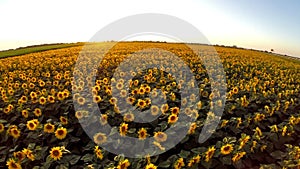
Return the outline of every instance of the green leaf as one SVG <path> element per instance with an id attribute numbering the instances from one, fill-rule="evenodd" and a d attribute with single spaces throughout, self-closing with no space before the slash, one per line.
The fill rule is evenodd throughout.
<path id="1" fill-rule="evenodd" d="M 3 119 L 0 119 L 0 123 L 7 123 L 7 121 Z"/>
<path id="2" fill-rule="evenodd" d="M 232 161 L 230 156 L 226 156 L 222 158 L 222 161 L 223 165 L 231 165 Z"/>
<path id="3" fill-rule="evenodd" d="M 183 158 L 187 158 L 190 154 L 190 152 L 189 151 L 181 150 L 181 151 L 179 155 L 179 156 Z"/>
<path id="4" fill-rule="evenodd" d="M 283 159 L 284 155 L 285 156 L 284 152 L 282 152 L 278 150 L 276 151 L 275 151 L 270 154 L 273 158 L 278 159 Z"/>
<path id="5" fill-rule="evenodd" d="M 164 161 L 159 164 L 158 167 L 165 168 L 169 168 L 171 164 L 171 162 L 167 160 L 168 161 Z"/>
<path id="6" fill-rule="evenodd" d="M 70 161 L 69 161 L 71 165 L 73 165 L 77 163 L 81 157 L 82 156 L 77 155 L 73 155 L 70 157 L 72 157 Z"/>

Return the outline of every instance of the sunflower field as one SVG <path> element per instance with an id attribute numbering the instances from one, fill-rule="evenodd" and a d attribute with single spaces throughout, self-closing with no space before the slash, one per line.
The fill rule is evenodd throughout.
<path id="1" fill-rule="evenodd" d="M 107 53 L 99 65 L 94 66 L 93 59 L 77 60 L 84 45 L 32 53 L 0 59 L 0 168 L 18 169 L 23 168 L 35 169 L 62 168 L 74 168 L 147 169 L 170 168 L 180 169 L 189 168 L 237 168 L 241 169 L 254 168 L 300 168 L 300 163 L 300 61 L 269 53 L 251 50 L 216 46 L 214 48 L 220 57 L 225 74 L 226 91 L 211 91 L 212 82 L 208 74 L 218 73 L 213 70 L 205 70 L 209 66 L 213 68 L 213 59 L 209 65 L 203 65 L 184 44 L 176 43 L 142 42 L 119 42 Z M 180 58 L 183 62 L 164 62 L 165 67 L 139 68 L 128 71 L 117 68 L 135 52 L 147 48 L 158 48 L 171 52 Z M 179 123 L 183 113 L 196 121 L 187 124 L 188 129 L 184 138 L 173 147 L 167 144 L 174 139 L 166 131 Z M 144 144 L 152 144 L 154 153 L 138 158 L 133 158 L 107 151 L 103 146 L 112 145 L 115 149 L 130 145 L 133 151 L 143 151 Z M 198 139 L 206 119 L 220 118 L 217 128 L 205 142 L 199 144 Z M 180 72 L 184 68 L 183 63 L 188 66 L 194 76 L 195 82 L 176 78 L 173 72 Z M 151 58 L 146 53 L 140 56 L 152 63 L 169 56 L 167 54 L 153 51 Z M 91 125 L 100 128 L 113 127 L 109 133 L 95 131 L 92 137 L 84 130 Z M 110 140 L 114 136 L 137 138 L 137 143 L 132 143 Z M 191 44 L 200 51 L 206 51 L 205 59 L 210 57 L 208 46 Z M 186 96 L 183 89 L 184 86 L 195 86 L 199 89 Z M 217 116 L 211 108 L 225 107 L 222 116 Z M 91 100 L 81 91 L 91 89 Z M 97 105 L 97 110 L 90 108 L 90 102 Z M 145 143 L 147 137 L 153 137 L 153 142 Z M 100 55 L 99 48 L 94 50 L 89 51 Z M 129 73 L 132 78 L 127 84 L 126 77 Z M 104 49 L 109 42 L 104 42 L 100 44 Z M 217 97 L 225 94 L 224 102 Z M 79 68 L 75 65 L 84 65 L 86 68 Z M 92 71 L 87 74 L 87 67 Z M 149 123 L 142 123 L 147 118 Z M 137 64 L 147 65 L 141 61 Z M 77 104 L 81 109 L 75 109 Z M 136 110 L 140 113 L 137 117 Z"/>

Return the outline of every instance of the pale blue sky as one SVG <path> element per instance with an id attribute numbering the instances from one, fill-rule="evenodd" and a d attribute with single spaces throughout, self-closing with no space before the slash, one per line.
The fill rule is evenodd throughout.
<path id="1" fill-rule="evenodd" d="M 73 0 L 42 0 L 0 0 L 0 50 L 2 50 L 24 46 L 43 43 L 68 42 L 87 41 L 99 30 L 108 24 L 113 22 L 123 17 L 143 13 L 159 13 L 172 15 L 187 21 L 199 29 L 208 39 L 212 44 L 235 45 L 247 48 L 252 48 L 264 50 L 269 50 L 273 47 L 278 53 L 300 56 L 300 50 L 299 46 L 300 42 L 300 1 L 294 0 L 285 1 L 283 0 L 197 0 L 190 1 L 174 0 L 153 0 L 149 1 L 133 0 L 112 0 L 108 1 L 92 0 L 79 1 Z"/>

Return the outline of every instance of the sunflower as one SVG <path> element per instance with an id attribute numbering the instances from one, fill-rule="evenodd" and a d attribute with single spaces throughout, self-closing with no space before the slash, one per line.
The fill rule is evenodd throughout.
<path id="1" fill-rule="evenodd" d="M 150 109 L 151 110 L 151 114 L 154 116 L 158 115 L 159 111 L 159 107 L 155 105 L 152 105 Z"/>
<path id="2" fill-rule="evenodd" d="M 42 96 L 42 97 L 39 98 L 39 102 L 41 105 L 45 105 L 47 101 L 47 99 L 46 98 Z"/>
<path id="3" fill-rule="evenodd" d="M 147 135 L 147 130 L 145 128 L 141 128 L 140 130 L 139 128 L 138 135 L 139 139 L 142 140 L 146 139 Z"/>
<path id="4" fill-rule="evenodd" d="M 138 99 L 137 106 L 141 108 L 142 109 L 147 105 L 145 101 L 141 99 Z"/>
<path id="5" fill-rule="evenodd" d="M 28 110 L 22 110 L 22 112 L 21 113 L 24 118 L 28 118 L 29 114 Z"/>
<path id="6" fill-rule="evenodd" d="M 226 155 L 230 154 L 233 150 L 233 145 L 231 144 L 225 144 L 227 145 L 223 145 L 221 148 L 221 154 Z"/>
<path id="7" fill-rule="evenodd" d="M 17 126 L 13 125 L 9 127 L 8 132 L 10 135 L 16 139 L 19 137 L 20 137 L 20 133 L 21 133 L 19 129 L 18 130 Z"/>
<path id="8" fill-rule="evenodd" d="M 124 86 L 123 83 L 119 82 L 116 84 L 116 88 L 119 90 L 123 89 Z"/>
<path id="9" fill-rule="evenodd" d="M 177 159 L 174 165 L 174 169 L 180 169 L 185 166 L 183 158 L 178 158 L 180 159 Z"/>
<path id="10" fill-rule="evenodd" d="M 247 152 L 240 152 L 236 153 L 232 158 L 232 161 L 235 163 L 241 159 L 246 153 Z"/>
<path id="11" fill-rule="evenodd" d="M 60 120 L 63 125 L 67 125 L 68 123 L 68 119 L 66 117 L 60 116 Z"/>
<path id="12" fill-rule="evenodd" d="M 39 117 L 40 116 L 42 115 L 42 112 L 40 108 L 36 108 L 34 111 L 35 116 Z"/>
<path id="13" fill-rule="evenodd" d="M 57 99 L 60 101 L 64 100 L 64 96 L 63 92 L 58 92 L 57 95 Z"/>
<path id="14" fill-rule="evenodd" d="M 240 144 L 239 149 L 242 149 L 248 141 L 249 141 L 250 137 L 249 135 L 242 135 L 242 136 L 239 141 L 240 141 Z"/>
<path id="15" fill-rule="evenodd" d="M 94 151 L 97 158 L 101 160 L 103 159 L 103 155 L 101 149 L 99 149 L 99 146 L 95 146 Z"/>
<path id="16" fill-rule="evenodd" d="M 199 163 L 201 158 L 201 157 L 202 156 L 199 155 L 195 156 L 191 159 L 189 161 L 187 166 L 189 167 L 193 167 L 192 166 Z"/>
<path id="17" fill-rule="evenodd" d="M 1 122 L 0 125 L 0 133 L 2 133 L 3 132 L 5 128 L 3 124 Z"/>
<path id="18" fill-rule="evenodd" d="M 80 96 L 79 98 L 78 96 L 77 103 L 80 105 L 84 105 L 85 103 L 85 98 Z"/>
<path id="19" fill-rule="evenodd" d="M 127 91 L 125 90 L 121 90 L 120 92 L 120 96 L 123 98 L 125 98 L 127 95 Z"/>
<path id="20" fill-rule="evenodd" d="M 128 124 L 124 123 L 122 123 L 119 128 L 119 132 L 121 136 L 125 136 L 127 132 L 128 128 Z"/>
<path id="21" fill-rule="evenodd" d="M 24 159 L 25 159 L 26 156 L 25 153 L 21 152 L 23 151 L 17 151 L 19 152 L 14 152 L 13 155 L 17 160 L 18 158 L 18 162 L 20 162 Z"/>
<path id="22" fill-rule="evenodd" d="M 154 137 L 155 140 L 159 142 L 165 142 L 167 139 L 167 134 L 166 134 L 163 132 L 155 132 Z"/>
<path id="23" fill-rule="evenodd" d="M 106 114 L 101 114 L 101 118 L 100 116 L 99 120 L 101 124 L 102 125 L 106 125 L 107 123 L 108 115 Z"/>
<path id="24" fill-rule="evenodd" d="M 55 136 L 59 139 L 61 140 L 65 138 L 67 134 L 67 129 L 63 127 L 58 128 L 55 132 Z"/>
<path id="25" fill-rule="evenodd" d="M 126 102 L 131 105 L 134 104 L 135 100 L 135 98 L 133 97 L 128 97 L 127 99 L 126 97 Z"/>
<path id="26" fill-rule="evenodd" d="M 170 109 L 172 114 L 178 115 L 179 113 L 179 108 L 178 107 L 174 107 Z"/>
<path id="27" fill-rule="evenodd" d="M 53 133 L 55 128 L 55 126 L 53 124 L 49 123 L 48 123 L 44 125 L 44 132 L 47 133 Z"/>
<path id="28" fill-rule="evenodd" d="M 178 118 L 176 114 L 171 114 L 168 118 L 168 122 L 169 124 L 173 124 L 177 122 Z"/>
<path id="29" fill-rule="evenodd" d="M 103 100 L 102 99 L 101 97 L 97 95 L 98 96 L 94 96 L 93 98 L 93 102 L 95 103 L 99 103 Z"/>
<path id="30" fill-rule="evenodd" d="M 222 119 L 221 128 L 222 128 L 226 126 L 229 121 L 229 120 L 224 119 L 223 121 Z"/>
<path id="31" fill-rule="evenodd" d="M 146 165 L 145 169 L 157 169 L 157 166 L 153 165 L 155 164 L 150 163 Z"/>
<path id="32" fill-rule="evenodd" d="M 103 133 L 96 133 L 93 138 L 94 142 L 99 145 L 100 144 L 102 144 L 106 142 L 107 140 L 107 136 Z"/>
<path id="33" fill-rule="evenodd" d="M 126 122 L 130 122 L 134 120 L 134 114 L 130 113 L 126 113 L 123 118 L 124 121 Z"/>
<path id="34" fill-rule="evenodd" d="M 34 161 L 35 157 L 32 151 L 32 150 L 25 148 L 21 151 L 26 155 L 26 157 L 32 161 Z"/>
<path id="35" fill-rule="evenodd" d="M 127 169 L 130 165 L 130 163 L 128 159 L 127 159 L 120 161 L 117 167 L 117 169 Z"/>
<path id="36" fill-rule="evenodd" d="M 75 117 L 78 119 L 82 119 L 83 118 L 83 114 L 82 111 L 76 111 L 75 113 Z"/>
<path id="37" fill-rule="evenodd" d="M 109 101 L 111 105 L 113 105 L 117 104 L 117 100 L 118 102 L 117 98 L 113 97 L 112 98 L 111 97 Z"/>
<path id="38" fill-rule="evenodd" d="M 52 147 L 50 151 L 50 157 L 55 160 L 60 160 L 60 158 L 61 158 L 63 153 L 62 152 L 60 147 Z"/>
<path id="39" fill-rule="evenodd" d="M 48 95 L 47 99 L 49 103 L 55 103 L 55 97 L 51 95 Z"/>
<path id="40" fill-rule="evenodd" d="M 34 122 L 36 121 L 31 120 L 26 122 L 28 123 L 26 125 L 28 129 L 34 131 L 32 130 L 36 130 L 37 126 L 38 125 Z"/>
<path id="41" fill-rule="evenodd" d="M 160 109 L 162 113 L 166 113 L 168 111 L 169 107 L 169 105 L 168 104 L 164 104 L 160 107 L 162 108 Z"/>
<path id="42" fill-rule="evenodd" d="M 205 161 L 208 162 L 213 156 L 215 152 L 215 150 L 216 150 L 214 146 L 210 147 L 209 147 L 207 151 L 205 153 Z"/>
<path id="43" fill-rule="evenodd" d="M 195 122 L 193 122 L 193 124 L 192 122 L 188 131 L 188 134 L 193 134 L 195 131 L 197 127 L 197 123 Z"/>
<path id="44" fill-rule="evenodd" d="M 238 87 L 234 87 L 232 91 L 233 91 L 234 94 L 237 94 L 239 90 Z"/>
<path id="45" fill-rule="evenodd" d="M 14 160 L 15 159 L 10 158 L 7 162 L 6 164 L 8 168 L 9 169 L 22 169 L 21 165 Z"/>

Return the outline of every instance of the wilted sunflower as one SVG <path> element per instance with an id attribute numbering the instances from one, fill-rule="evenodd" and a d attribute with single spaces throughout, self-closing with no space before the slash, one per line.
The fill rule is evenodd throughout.
<path id="1" fill-rule="evenodd" d="M 223 145 L 221 148 L 221 154 L 226 155 L 231 153 L 233 149 L 233 145 L 231 144 L 225 144 L 227 145 Z"/>
<path id="2" fill-rule="evenodd" d="M 160 132 L 155 132 L 154 137 L 154 139 L 158 142 L 165 142 L 167 139 L 167 134 L 166 134 L 163 132 L 158 131 Z"/>
<path id="3" fill-rule="evenodd" d="M 60 160 L 60 157 L 61 159 L 63 152 L 62 154 L 61 147 L 53 147 L 50 151 L 50 157 L 55 160 Z"/>
<path id="4" fill-rule="evenodd" d="M 107 136 L 103 133 L 99 132 L 101 133 L 96 133 L 93 138 L 94 142 L 99 145 L 105 143 L 107 140 Z"/>
<path id="5" fill-rule="evenodd" d="M 67 134 L 67 129 L 63 127 L 58 128 L 55 132 L 55 136 L 59 139 L 61 140 L 65 138 Z"/>
<path id="6" fill-rule="evenodd" d="M 55 128 L 55 126 L 53 124 L 49 123 L 48 123 L 44 125 L 44 132 L 47 133 L 53 133 Z"/>

